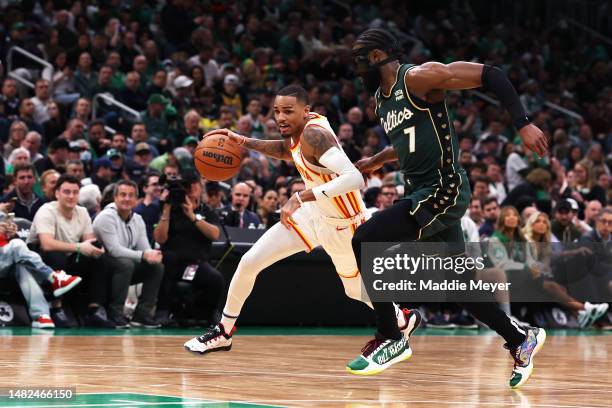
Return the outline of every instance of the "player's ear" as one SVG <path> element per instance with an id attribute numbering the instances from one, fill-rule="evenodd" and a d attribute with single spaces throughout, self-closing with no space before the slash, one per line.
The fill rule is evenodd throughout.
<path id="1" fill-rule="evenodd" d="M 305 117 L 306 116 L 308 116 L 310 112 L 310 105 L 305 105 L 304 110 Z"/>

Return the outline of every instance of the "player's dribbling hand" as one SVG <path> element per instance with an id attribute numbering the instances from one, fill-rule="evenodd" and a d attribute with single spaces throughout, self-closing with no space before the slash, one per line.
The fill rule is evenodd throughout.
<path id="1" fill-rule="evenodd" d="M 291 229 L 291 224 L 296 225 L 298 223 L 293 220 L 292 215 L 300 206 L 300 204 L 294 194 L 283 206 L 280 211 L 281 215 L 281 222 L 287 229 Z"/>
<path id="2" fill-rule="evenodd" d="M 246 141 L 246 137 L 245 137 L 234 132 L 228 129 L 217 129 L 206 133 L 203 137 L 204 138 L 215 135 L 223 135 L 227 137 L 232 141 L 238 145 L 243 145 Z"/>
<path id="3" fill-rule="evenodd" d="M 535 125 L 530 123 L 519 130 L 519 133 L 525 147 L 529 150 L 535 153 L 540 157 L 542 157 L 546 154 L 548 147 L 548 139 L 540 129 Z"/>

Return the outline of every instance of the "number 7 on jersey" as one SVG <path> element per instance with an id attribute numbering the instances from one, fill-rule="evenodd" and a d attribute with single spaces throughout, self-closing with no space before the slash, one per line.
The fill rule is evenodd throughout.
<path id="1" fill-rule="evenodd" d="M 415 126 L 410 126 L 412 127 L 404 128 L 404 134 L 408 135 L 409 141 L 409 152 L 414 154 L 415 150 Z"/>

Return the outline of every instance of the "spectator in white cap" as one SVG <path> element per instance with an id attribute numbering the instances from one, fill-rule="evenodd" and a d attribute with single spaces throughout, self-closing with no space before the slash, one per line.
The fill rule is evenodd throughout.
<path id="1" fill-rule="evenodd" d="M 233 74 L 227 74 L 223 81 L 223 88 L 216 98 L 218 98 L 217 103 L 220 106 L 228 106 L 234 110 L 234 114 L 237 119 L 244 114 L 244 103 L 242 97 L 238 91 L 240 81 L 237 75 Z"/>
<path id="2" fill-rule="evenodd" d="M 193 91 L 192 87 L 193 81 L 192 79 L 184 75 L 180 75 L 174 79 L 173 83 L 175 91 L 174 104 L 175 107 L 179 116 L 183 116 L 185 112 L 190 108 L 193 95 Z"/>

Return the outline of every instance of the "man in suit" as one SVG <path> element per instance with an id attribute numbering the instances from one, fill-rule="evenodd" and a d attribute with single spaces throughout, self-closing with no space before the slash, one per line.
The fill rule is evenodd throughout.
<path id="1" fill-rule="evenodd" d="M 261 221 L 257 214 L 247 209 L 249 202 L 252 190 L 248 184 L 241 182 L 233 186 L 231 194 L 231 204 L 220 210 L 222 219 L 225 225 L 242 228 L 258 228 Z"/>

